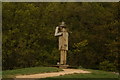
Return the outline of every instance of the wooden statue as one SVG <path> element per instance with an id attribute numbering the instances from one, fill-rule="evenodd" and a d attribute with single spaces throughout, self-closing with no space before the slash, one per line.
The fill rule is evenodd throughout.
<path id="1" fill-rule="evenodd" d="M 60 64 L 62 65 L 66 65 L 66 59 L 68 48 L 68 33 L 66 29 L 66 27 L 64 23 L 63 21 L 61 25 L 56 27 L 55 32 L 55 36 L 59 37 L 59 43 L 60 57 Z"/>

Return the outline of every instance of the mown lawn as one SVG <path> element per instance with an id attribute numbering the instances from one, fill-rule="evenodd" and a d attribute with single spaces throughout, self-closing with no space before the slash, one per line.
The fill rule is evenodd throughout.
<path id="1" fill-rule="evenodd" d="M 85 69 L 83 69 L 91 72 L 92 73 L 84 74 L 75 74 L 67 75 L 56 77 L 57 78 L 118 78 L 118 75 L 112 72 L 109 72 L 97 70 Z"/>
<path id="2" fill-rule="evenodd" d="M 21 75 L 26 74 L 34 74 L 39 73 L 52 72 L 56 72 L 61 71 L 63 70 L 55 67 L 32 67 L 30 68 L 25 68 L 13 70 L 7 70 L 2 72 L 2 77 L 5 78 L 13 78 L 17 75 L 20 75 L 23 74 Z"/>
<path id="3" fill-rule="evenodd" d="M 89 71 L 92 73 L 82 74 L 73 74 L 60 76 L 47 78 L 41 79 L 38 80 L 118 80 L 119 75 L 112 72 L 101 71 L 99 70 L 85 69 L 81 69 L 84 70 Z M 120 79 L 120 78 L 119 77 L 119 79 Z"/>

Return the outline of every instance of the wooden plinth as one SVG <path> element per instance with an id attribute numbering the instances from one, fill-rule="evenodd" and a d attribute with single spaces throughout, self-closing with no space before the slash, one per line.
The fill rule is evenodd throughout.
<path id="1" fill-rule="evenodd" d="M 59 65 L 59 68 L 65 69 L 68 68 L 69 65 Z"/>
<path id="2" fill-rule="evenodd" d="M 56 65 L 53 67 L 59 67 L 57 68 L 65 69 L 69 67 L 69 65 Z"/>

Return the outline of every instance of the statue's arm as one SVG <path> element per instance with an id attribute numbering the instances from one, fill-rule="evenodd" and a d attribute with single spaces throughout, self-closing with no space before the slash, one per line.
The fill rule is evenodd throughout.
<path id="1" fill-rule="evenodd" d="M 62 32 L 59 32 L 58 28 L 59 29 L 58 25 L 55 30 L 55 36 L 61 36 L 62 34 Z"/>

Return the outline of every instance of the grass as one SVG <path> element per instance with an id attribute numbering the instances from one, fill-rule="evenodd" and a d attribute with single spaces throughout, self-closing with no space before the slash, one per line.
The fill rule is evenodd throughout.
<path id="1" fill-rule="evenodd" d="M 15 78 L 16 75 L 20 75 L 29 74 L 44 73 L 49 72 L 56 72 L 61 71 L 63 70 L 55 67 L 32 67 L 30 68 L 25 68 L 12 70 L 7 70 L 2 72 L 2 77 L 5 78 Z"/>
<path id="2" fill-rule="evenodd" d="M 109 72 L 97 70 L 85 69 L 81 69 L 84 70 L 89 71 L 92 73 L 80 74 L 71 74 L 60 76 L 49 78 L 39 79 L 42 80 L 65 80 L 63 79 L 67 80 L 65 79 L 72 80 L 77 80 L 75 79 L 80 80 L 116 80 L 118 78 L 118 74 L 112 73 L 114 72 Z"/>
<path id="3" fill-rule="evenodd" d="M 112 72 L 101 71 L 99 70 L 85 69 L 81 69 L 84 70 L 89 71 L 92 73 L 80 74 L 73 74 L 60 76 L 47 78 L 39 79 L 40 80 L 65 80 L 63 79 L 67 80 L 65 79 L 72 80 L 76 80 L 74 79 L 81 80 L 91 80 L 96 79 L 103 80 L 103 78 L 106 78 L 104 80 L 112 80 L 110 79 L 114 80 L 111 78 L 118 78 L 118 75 Z M 3 73 L 3 78 L 13 78 L 17 75 L 30 74 L 42 73 L 49 72 L 56 72 L 61 71 L 63 70 L 55 67 L 32 67 L 30 68 L 25 68 L 13 70 L 9 70 L 3 71 L 2 75 Z"/>
<path id="4" fill-rule="evenodd" d="M 118 78 L 118 75 L 115 74 L 111 72 L 101 71 L 100 70 L 90 70 L 90 69 L 84 69 L 84 70 L 90 71 L 91 73 L 88 73 L 88 74 L 71 74 L 71 75 L 64 75 L 64 76 L 59 76 L 58 78 Z M 56 78 L 57 78 L 57 77 Z"/>

